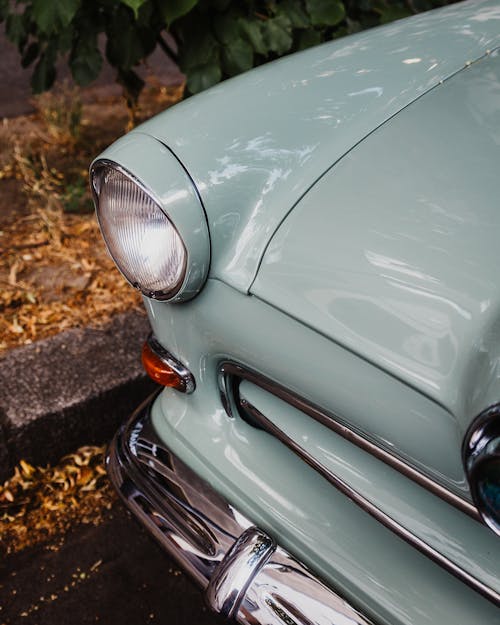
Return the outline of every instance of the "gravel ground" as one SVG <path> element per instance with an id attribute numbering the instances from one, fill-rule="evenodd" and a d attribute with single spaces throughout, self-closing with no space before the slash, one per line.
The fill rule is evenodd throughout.
<path id="1" fill-rule="evenodd" d="M 29 548 L 0 560 L 0 625 L 7 625 L 88 625 L 98 623 L 109 625 L 143 625 L 157 623 L 164 625 L 221 625 L 223 621 L 205 607 L 201 593 L 133 520 L 121 504 L 116 504 L 107 519 L 99 526 L 82 526 L 73 528 L 60 543 Z"/>

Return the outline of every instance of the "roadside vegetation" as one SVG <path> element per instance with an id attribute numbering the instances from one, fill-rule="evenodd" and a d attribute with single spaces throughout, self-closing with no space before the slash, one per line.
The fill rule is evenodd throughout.
<path id="1" fill-rule="evenodd" d="M 84 104 L 78 88 L 65 84 L 35 98 L 35 114 L 0 121 L 0 196 L 3 200 L 0 215 L 0 352 L 52 335 L 70 327 L 102 324 L 115 314 L 139 305 L 139 295 L 125 283 L 106 252 L 94 216 L 88 184 L 88 167 L 92 157 L 123 133 L 128 119 L 127 109 L 120 97 Z M 183 87 L 162 88 L 154 85 L 144 91 L 141 98 L 141 117 L 147 117 L 181 99 Z"/>

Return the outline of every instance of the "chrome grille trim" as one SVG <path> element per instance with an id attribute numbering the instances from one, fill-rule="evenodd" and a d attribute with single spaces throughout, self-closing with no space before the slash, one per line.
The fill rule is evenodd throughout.
<path id="1" fill-rule="evenodd" d="M 500 593 L 476 578 L 414 534 L 352 487 L 344 480 L 329 470 L 245 399 L 239 398 L 237 377 L 253 383 L 304 412 L 319 422 L 388 464 L 399 471 L 400 464 L 406 469 L 403 474 L 440 497 L 441 490 L 447 495 L 453 495 L 451 502 L 447 496 L 442 498 L 480 522 L 480 517 L 474 507 L 474 515 L 452 502 L 457 499 L 463 501 L 419 472 L 391 454 L 380 449 L 346 426 L 334 420 L 326 413 L 270 380 L 233 362 L 224 361 L 220 368 L 220 376 L 224 381 L 220 380 L 219 388 L 225 397 L 223 402 L 229 415 L 234 418 L 233 405 L 240 408 L 250 417 L 250 421 L 276 438 L 317 472 L 332 485 L 388 529 L 477 592 L 496 605 L 500 605 Z M 227 395 L 228 389 L 237 396 L 233 398 Z M 432 486 L 438 486 L 439 490 L 427 486 L 428 481 Z M 420 483 L 420 476 L 424 477 L 426 482 Z M 374 453 L 373 448 L 383 453 Z"/>
<path id="2" fill-rule="evenodd" d="M 473 504 L 449 490 L 402 459 L 389 451 L 377 445 L 342 421 L 337 415 L 327 412 L 277 383 L 254 371 L 232 361 L 225 361 L 220 364 L 219 386 L 221 393 L 223 405 L 230 416 L 234 417 L 234 404 L 233 397 L 238 397 L 237 384 L 235 378 L 246 380 L 269 392 L 293 407 L 301 411 L 350 442 L 393 468 L 419 485 L 478 522 L 482 522 L 480 515 Z"/>

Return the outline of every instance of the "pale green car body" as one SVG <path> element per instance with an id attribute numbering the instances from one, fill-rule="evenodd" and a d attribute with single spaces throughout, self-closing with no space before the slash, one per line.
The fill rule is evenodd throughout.
<path id="1" fill-rule="evenodd" d="M 153 404 L 152 419 L 158 434 L 180 458 L 253 522 L 265 530 L 376 623 L 460 625 L 500 623 L 499 607 L 386 527 L 333 486 L 276 438 L 240 419 L 229 418 L 221 401 L 218 374 L 222 362 L 237 362 L 320 406 L 460 499 L 471 502 L 461 457 L 462 440 L 475 415 L 500 400 L 499 359 L 500 319 L 499 245 L 500 217 L 500 5 L 492 0 L 455 5 L 306 51 L 224 83 L 163 113 L 120 140 L 99 157 L 115 161 L 139 178 L 191 238 L 187 254 L 199 255 L 198 271 L 209 275 L 199 294 L 189 301 L 171 304 L 144 298 L 153 333 L 194 375 L 197 390 L 189 396 L 166 388 Z M 500 594 L 500 539 L 488 528 L 378 458 L 255 385 L 243 381 L 240 392 L 314 458 L 425 545 L 496 595 Z M 195 217 L 205 211 L 208 227 L 199 227 Z"/>

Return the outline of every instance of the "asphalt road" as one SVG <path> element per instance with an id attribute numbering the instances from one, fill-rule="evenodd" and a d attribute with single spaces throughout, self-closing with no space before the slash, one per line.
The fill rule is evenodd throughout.
<path id="1" fill-rule="evenodd" d="M 223 621 L 205 607 L 201 593 L 145 533 L 120 504 L 116 504 L 108 519 L 99 526 L 81 526 L 72 530 L 58 546 L 30 548 L 1 560 L 0 565 L 0 625 L 87 625 L 101 623 L 108 625 L 150 625 L 156 623 L 164 625 L 221 625 Z"/>

